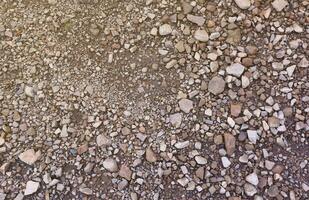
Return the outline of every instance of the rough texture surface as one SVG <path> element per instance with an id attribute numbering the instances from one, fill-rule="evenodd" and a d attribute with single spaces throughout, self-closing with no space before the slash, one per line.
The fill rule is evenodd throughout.
<path id="1" fill-rule="evenodd" d="M 84 0 L 1 0 L 0 5 L 0 199 L 9 200 L 33 199 L 40 200 L 88 200 L 92 199 L 135 200 L 241 200 L 282 199 L 301 200 L 309 199 L 309 174 L 308 170 L 309 146 L 309 86 L 308 41 L 309 7 L 308 0 Z"/>

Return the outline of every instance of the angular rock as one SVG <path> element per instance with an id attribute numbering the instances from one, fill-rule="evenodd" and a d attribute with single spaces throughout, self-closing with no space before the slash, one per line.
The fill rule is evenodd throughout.
<path id="1" fill-rule="evenodd" d="M 230 108 L 231 110 L 231 115 L 235 117 L 238 117 L 240 115 L 242 108 L 242 104 L 238 103 L 232 103 Z"/>
<path id="2" fill-rule="evenodd" d="M 232 76 L 240 77 L 243 73 L 245 69 L 245 68 L 242 64 L 238 63 L 235 63 L 231 65 L 226 68 L 226 69 L 227 74 L 234 75 Z"/>
<path id="3" fill-rule="evenodd" d="M 254 196 L 257 192 L 257 189 L 252 185 L 248 183 L 245 183 L 244 186 L 245 193 L 246 195 L 252 197 L 250 196 Z"/>
<path id="4" fill-rule="evenodd" d="M 132 172 L 130 168 L 125 165 L 122 165 L 119 171 L 119 176 L 120 176 L 128 180 L 131 180 Z"/>
<path id="5" fill-rule="evenodd" d="M 193 108 L 193 101 L 192 101 L 188 99 L 181 99 L 179 102 L 179 106 L 182 111 L 186 113 L 190 113 L 190 112 Z"/>
<path id="6" fill-rule="evenodd" d="M 171 115 L 170 114 L 169 120 L 172 125 L 176 127 L 180 127 L 180 126 L 182 122 L 182 114 L 180 113 L 175 113 Z"/>
<path id="7" fill-rule="evenodd" d="M 172 29 L 170 25 L 168 24 L 164 24 L 160 26 L 159 29 L 159 33 L 161 36 L 165 36 L 171 34 L 172 33 Z"/>
<path id="8" fill-rule="evenodd" d="M 288 5 L 288 2 L 285 0 L 276 0 L 272 2 L 272 5 L 276 11 L 280 12 L 281 11 Z"/>
<path id="9" fill-rule="evenodd" d="M 157 156 L 156 155 L 151 148 L 152 147 L 148 147 L 146 150 L 146 160 L 151 163 L 153 163 L 157 161 Z"/>
<path id="10" fill-rule="evenodd" d="M 234 136 L 232 134 L 228 133 L 224 133 L 224 138 L 225 148 L 227 152 L 228 155 L 232 155 L 234 152 L 236 148 L 236 140 Z"/>
<path id="11" fill-rule="evenodd" d="M 222 77 L 220 76 L 216 76 L 214 77 L 209 81 L 208 86 L 208 91 L 215 95 L 217 95 L 223 92 L 225 88 L 225 84 L 226 84 Z"/>
<path id="12" fill-rule="evenodd" d="M 38 188 L 39 188 L 40 184 L 39 182 L 29 181 L 26 183 L 26 187 L 24 193 L 25 196 L 33 194 L 36 192 L 37 192 Z"/>
<path id="13" fill-rule="evenodd" d="M 106 135 L 100 134 L 102 135 L 98 135 L 96 139 L 96 142 L 99 147 L 103 146 L 107 146 L 111 144 L 110 139 L 105 136 Z"/>
<path id="14" fill-rule="evenodd" d="M 34 149 L 30 149 L 25 151 L 19 155 L 19 159 L 25 163 L 29 165 L 33 165 L 41 156 L 41 152 L 39 151 L 35 152 Z"/>
<path id="15" fill-rule="evenodd" d="M 207 164 L 207 159 L 201 156 L 195 156 L 195 160 L 198 164 L 203 165 Z"/>
<path id="16" fill-rule="evenodd" d="M 250 174 L 246 176 L 246 181 L 251 184 L 257 186 L 259 182 L 257 174 L 253 172 L 253 173 Z"/>

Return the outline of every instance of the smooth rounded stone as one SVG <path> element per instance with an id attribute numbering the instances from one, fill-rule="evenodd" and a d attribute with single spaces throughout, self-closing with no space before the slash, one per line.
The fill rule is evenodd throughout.
<path id="1" fill-rule="evenodd" d="M 155 154 L 151 148 L 149 146 L 146 150 L 146 159 L 148 162 L 153 163 L 157 161 L 157 158 Z"/>
<path id="2" fill-rule="evenodd" d="M 288 2 L 285 0 L 276 0 L 272 2 L 272 5 L 276 11 L 280 12 L 281 11 L 288 5 Z"/>
<path id="3" fill-rule="evenodd" d="M 188 147 L 190 143 L 189 141 L 185 141 L 183 142 L 179 142 L 175 143 L 175 145 L 174 146 L 178 149 L 182 149 Z"/>
<path id="4" fill-rule="evenodd" d="M 222 164 L 224 168 L 228 168 L 231 164 L 231 163 L 227 157 L 222 157 L 221 160 Z"/>
<path id="5" fill-rule="evenodd" d="M 199 26 L 203 26 L 205 22 L 205 18 L 201 16 L 197 16 L 189 14 L 187 16 L 188 21 L 189 21 L 198 25 Z"/>
<path id="6" fill-rule="evenodd" d="M 251 184 L 247 183 L 245 183 L 244 186 L 245 193 L 246 195 L 251 197 L 252 196 L 253 196 L 257 193 L 257 189 Z"/>
<path id="7" fill-rule="evenodd" d="M 203 165 L 207 164 L 207 159 L 201 156 L 195 156 L 195 160 L 198 164 Z"/>
<path id="8" fill-rule="evenodd" d="M 180 113 L 175 113 L 171 115 L 170 114 L 169 120 L 172 125 L 176 127 L 179 127 L 181 125 L 182 121 L 182 114 Z"/>
<path id="9" fill-rule="evenodd" d="M 253 172 L 253 173 L 250 174 L 246 176 L 246 181 L 251 184 L 257 186 L 259 182 L 257 174 Z"/>
<path id="10" fill-rule="evenodd" d="M 118 166 L 116 160 L 112 158 L 108 158 L 104 160 L 103 163 L 103 167 L 107 170 L 111 172 L 116 172 L 118 170 Z"/>
<path id="11" fill-rule="evenodd" d="M 171 34 L 172 33 L 172 29 L 170 25 L 168 24 L 164 24 L 160 26 L 159 29 L 159 33 L 161 36 L 165 36 Z"/>
<path id="12" fill-rule="evenodd" d="M 231 65 L 226 68 L 226 70 L 227 74 L 232 75 L 238 77 L 240 77 L 243 73 L 245 69 L 245 68 L 242 64 L 238 63 L 235 63 Z"/>
<path id="13" fill-rule="evenodd" d="M 235 141 L 236 143 L 236 140 L 234 136 L 232 134 L 228 133 L 224 133 L 224 138 L 225 148 L 228 155 L 232 155 L 234 152 L 236 148 Z"/>
<path id="14" fill-rule="evenodd" d="M 100 134 L 102 135 L 98 135 L 96 139 L 96 142 L 99 147 L 104 146 L 106 146 L 111 144 L 110 139 L 105 136 L 106 135 Z"/>
<path id="15" fill-rule="evenodd" d="M 213 77 L 209 82 L 208 85 L 208 91 L 215 95 L 217 95 L 223 92 L 225 88 L 225 84 L 226 84 L 222 77 L 218 76 Z"/>
<path id="16" fill-rule="evenodd" d="M 244 9 L 248 9 L 251 5 L 251 4 L 250 0 L 234 0 L 235 4 L 236 3 L 239 8 Z"/>
<path id="17" fill-rule="evenodd" d="M 201 42 L 207 42 L 209 40 L 209 36 L 207 32 L 204 30 L 199 29 L 195 31 L 194 36 L 195 39 Z"/>
<path id="18" fill-rule="evenodd" d="M 188 99 L 181 99 L 179 102 L 179 106 L 182 111 L 186 113 L 189 113 L 193 108 L 193 101 L 192 101 Z"/>
<path id="19" fill-rule="evenodd" d="M 33 194 L 36 192 L 37 192 L 38 188 L 39 188 L 40 184 L 39 182 L 29 181 L 26 183 L 26 187 L 24 193 L 25 196 Z"/>
<path id="20" fill-rule="evenodd" d="M 39 151 L 35 152 L 34 149 L 31 149 L 27 150 L 22 153 L 18 156 L 21 161 L 29 165 L 33 165 L 41 156 L 41 152 Z"/>

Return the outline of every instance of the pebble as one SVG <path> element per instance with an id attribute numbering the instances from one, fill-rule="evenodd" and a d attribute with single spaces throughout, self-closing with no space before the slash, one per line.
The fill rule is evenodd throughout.
<path id="1" fill-rule="evenodd" d="M 107 170 L 111 172 L 115 172 L 118 171 L 118 166 L 116 160 L 112 158 L 108 158 L 104 160 L 103 163 L 103 167 Z"/>
<path id="2" fill-rule="evenodd" d="M 180 127 L 180 126 L 182 122 L 182 114 L 180 113 L 175 113 L 171 115 L 170 114 L 169 120 L 172 125 L 176 127 Z"/>
<path id="3" fill-rule="evenodd" d="M 171 34 L 172 33 L 172 29 L 170 25 L 168 24 L 164 24 L 160 26 L 159 29 L 159 33 L 161 36 L 165 36 Z"/>
<path id="4" fill-rule="evenodd" d="M 35 152 L 35 150 L 33 149 L 29 149 L 25 151 L 18 156 L 21 161 L 29 165 L 33 165 L 41 156 L 41 152 L 39 151 Z"/>
<path id="5" fill-rule="evenodd" d="M 227 74 L 234 75 L 232 76 L 240 77 L 243 73 L 245 69 L 245 68 L 242 64 L 238 63 L 235 63 L 231 65 L 226 68 L 226 69 Z"/>
<path id="6" fill-rule="evenodd" d="M 207 32 L 204 30 L 199 29 L 195 31 L 194 36 L 195 39 L 201 42 L 207 42 L 209 40 L 209 36 Z"/>
<path id="7" fill-rule="evenodd" d="M 224 133 L 224 140 L 225 148 L 227 152 L 228 155 L 232 155 L 234 152 L 236 148 L 236 140 L 234 136 L 232 134 L 228 133 Z"/>
<path id="8" fill-rule="evenodd" d="M 198 164 L 203 165 L 207 164 L 207 159 L 201 156 L 195 156 L 195 160 Z"/>
<path id="9" fill-rule="evenodd" d="M 151 163 L 153 163 L 157 161 L 157 157 L 153 151 L 149 146 L 146 150 L 146 160 Z"/>
<path id="10" fill-rule="evenodd" d="M 203 26 L 205 22 L 205 18 L 201 16 L 197 16 L 189 14 L 188 13 L 187 18 L 188 20 L 193 23 L 197 24 L 199 26 Z"/>
<path id="11" fill-rule="evenodd" d="M 38 188 L 39 188 L 40 184 L 39 182 L 29 181 L 26 183 L 26 187 L 24 193 L 25 196 L 33 194 L 36 192 L 37 192 Z"/>
<path id="12" fill-rule="evenodd" d="M 225 81 L 220 76 L 216 76 L 214 77 L 209 81 L 208 86 L 208 91 L 213 94 L 216 95 L 220 94 L 224 91 L 225 87 Z"/>
<path id="13" fill-rule="evenodd" d="M 280 12 L 281 11 L 288 5 L 288 2 L 285 0 L 274 0 L 272 3 L 272 5 L 276 11 Z"/>
<path id="14" fill-rule="evenodd" d="M 248 130 L 247 133 L 249 141 L 253 143 L 253 144 L 257 144 L 256 143 L 259 138 L 259 136 L 256 130 Z"/>
<path id="15" fill-rule="evenodd" d="M 251 5 L 251 4 L 250 0 L 234 0 L 235 4 L 236 3 L 239 8 L 244 9 L 248 9 Z"/>
<path id="16" fill-rule="evenodd" d="M 129 181 L 130 181 L 132 176 L 132 172 L 130 168 L 128 166 L 124 165 L 122 165 L 119 171 L 119 176 L 120 176 L 128 180 Z"/>
<path id="17" fill-rule="evenodd" d="M 35 92 L 33 88 L 34 87 L 26 86 L 25 87 L 24 91 L 26 96 L 33 97 L 35 96 Z"/>
<path id="18" fill-rule="evenodd" d="M 256 173 L 252 173 L 246 176 L 246 181 L 253 185 L 257 186 L 259 182 L 258 177 Z"/>
<path id="19" fill-rule="evenodd" d="M 96 139 L 96 142 L 99 147 L 104 146 L 110 145 L 111 143 L 109 139 L 104 135 L 100 134 L 102 135 L 98 135 Z"/>
<path id="20" fill-rule="evenodd" d="M 250 197 L 254 196 L 257 192 L 257 189 L 252 185 L 248 183 L 245 183 L 244 186 L 245 194 Z"/>
<path id="21" fill-rule="evenodd" d="M 222 164 L 224 168 L 228 168 L 231 164 L 231 163 L 227 157 L 222 157 L 221 160 Z"/>
<path id="22" fill-rule="evenodd" d="M 179 106 L 182 111 L 186 113 L 190 113 L 190 112 L 193 108 L 193 101 L 192 101 L 188 99 L 181 99 L 179 102 Z"/>
<path id="23" fill-rule="evenodd" d="M 185 141 L 183 142 L 179 142 L 175 143 L 175 145 L 174 146 L 178 149 L 182 149 L 188 147 L 190 143 L 189 141 Z"/>

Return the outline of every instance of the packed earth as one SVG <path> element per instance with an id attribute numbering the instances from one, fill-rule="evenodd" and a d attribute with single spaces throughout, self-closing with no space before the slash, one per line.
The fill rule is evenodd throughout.
<path id="1" fill-rule="evenodd" d="M 304 200 L 309 199 L 309 43 L 309 0 L 85 0 L 0 0 L 0 200 L 36 199 L 41 200 L 99 199 L 126 200 L 176 200 L 219 199 L 236 200 L 249 199 L 260 200 L 277 199 Z"/>

